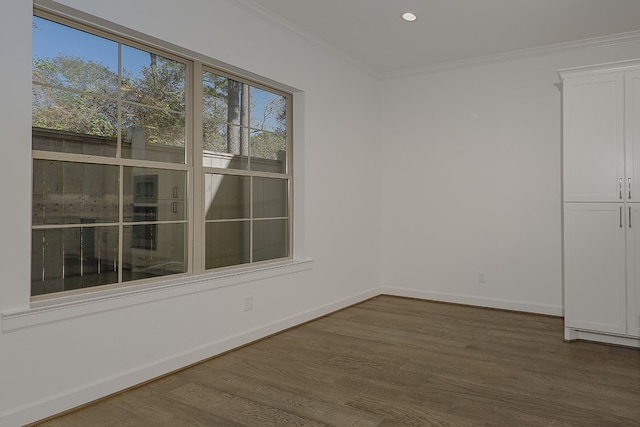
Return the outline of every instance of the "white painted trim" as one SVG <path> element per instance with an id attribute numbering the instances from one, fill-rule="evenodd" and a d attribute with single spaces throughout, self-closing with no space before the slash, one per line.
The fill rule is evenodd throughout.
<path id="1" fill-rule="evenodd" d="M 293 222 L 293 252 L 294 258 L 301 259 L 306 259 L 306 212 L 305 205 L 306 183 L 305 179 L 306 173 L 306 167 L 305 163 L 306 153 L 305 138 L 306 134 L 305 125 L 306 121 L 305 110 L 306 105 L 305 98 L 305 93 L 301 91 L 293 92 L 292 130 L 294 145 L 292 148 L 293 164 L 293 192 L 292 196 L 293 204 L 293 211 L 290 218 Z"/>
<path id="2" fill-rule="evenodd" d="M 587 75 L 605 73 L 621 72 L 640 68 L 640 59 L 634 59 L 636 60 L 620 61 L 600 64 L 581 67 L 577 67 L 557 70 L 563 80 L 568 78 L 577 77 L 581 77 Z"/>
<path id="3" fill-rule="evenodd" d="M 394 296 L 406 297 L 419 299 L 468 305 L 480 307 L 492 308 L 524 312 L 556 316 L 563 316 L 563 309 L 561 306 L 555 306 L 535 304 L 525 302 L 500 299 L 496 299 L 464 295 L 435 292 L 401 288 L 389 287 L 382 287 L 382 294 Z"/>
<path id="4" fill-rule="evenodd" d="M 94 292 L 51 299 L 32 304 L 31 307 L 5 312 L 1 315 L 2 325 L 1 332 L 5 333 L 36 326 L 123 308 L 150 303 L 197 293 L 213 291 L 213 290 L 295 273 L 313 269 L 313 260 L 294 260 L 286 262 L 266 265 L 220 273 L 214 273 L 170 279 L 161 282 L 149 283 L 109 289 L 102 291 L 98 289 Z"/>
<path id="5" fill-rule="evenodd" d="M 594 332 L 578 330 L 565 327 L 565 341 L 570 341 L 568 342 L 579 340 L 608 344 L 639 348 L 640 348 L 640 338 L 628 337 L 613 335 L 596 333 Z"/>
<path id="6" fill-rule="evenodd" d="M 141 366 L 68 390 L 42 400 L 36 401 L 12 410 L 0 413 L 0 426 L 12 426 L 22 425 L 42 419 L 128 388 L 231 350 L 303 323 L 323 316 L 374 297 L 379 295 L 378 289 L 374 289 L 336 301 L 308 311 L 290 316 L 230 337 L 211 342 Z"/>
<path id="7" fill-rule="evenodd" d="M 474 66 L 494 64 L 522 58 L 530 58 L 560 53 L 564 51 L 588 48 L 595 48 L 630 42 L 635 42 L 640 41 L 640 31 L 633 31 L 612 35 L 592 38 L 525 49 L 483 56 L 407 69 L 394 72 L 381 73 L 379 78 L 386 79 L 426 74 L 465 68 Z"/>

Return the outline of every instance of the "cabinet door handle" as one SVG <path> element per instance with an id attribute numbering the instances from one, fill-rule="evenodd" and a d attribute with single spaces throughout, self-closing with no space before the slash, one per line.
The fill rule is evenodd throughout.
<path id="1" fill-rule="evenodd" d="M 632 226 L 631 217 L 631 208 L 629 205 L 628 209 L 629 215 L 628 222 L 629 220 L 629 228 L 633 227 Z"/>
<path id="2" fill-rule="evenodd" d="M 622 200 L 622 178 L 619 178 L 619 199 Z"/>
<path id="3" fill-rule="evenodd" d="M 630 200 L 632 196 L 631 189 L 631 179 L 629 176 L 628 181 L 628 199 Z"/>
<path id="4" fill-rule="evenodd" d="M 623 227 L 622 220 L 622 206 L 620 206 L 619 209 L 619 227 L 621 228 Z"/>

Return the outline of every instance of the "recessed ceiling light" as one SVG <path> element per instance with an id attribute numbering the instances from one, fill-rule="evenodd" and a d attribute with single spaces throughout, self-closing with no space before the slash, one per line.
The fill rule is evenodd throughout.
<path id="1" fill-rule="evenodd" d="M 417 18 L 417 17 L 414 13 L 410 12 L 406 12 L 402 14 L 402 18 L 406 21 L 411 22 L 416 20 Z"/>

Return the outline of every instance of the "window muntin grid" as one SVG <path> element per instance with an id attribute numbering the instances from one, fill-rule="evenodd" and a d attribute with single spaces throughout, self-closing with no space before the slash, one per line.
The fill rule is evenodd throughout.
<path id="1" fill-rule="evenodd" d="M 291 95 L 158 49 L 120 38 L 39 10 L 34 16 L 33 151 L 34 167 L 32 271 L 32 296 L 106 285 L 117 286 L 125 282 L 176 274 L 197 274 L 213 268 L 225 268 L 292 258 L 291 213 Z M 217 174 L 231 182 L 235 176 L 248 182 L 248 199 L 243 202 L 246 216 L 227 212 L 228 217 L 211 218 L 206 211 L 206 200 L 220 197 L 206 188 L 206 179 Z M 238 97 L 241 121 L 228 117 L 216 129 L 208 120 L 206 105 L 206 81 L 198 82 L 206 73 L 239 88 Z M 79 69 L 77 80 L 57 71 L 55 58 L 39 55 L 37 31 L 48 26 L 59 26 L 66 41 L 46 36 L 49 46 L 64 45 L 64 51 L 56 62 L 77 65 Z M 65 179 L 54 181 L 63 188 L 44 188 L 35 164 L 55 164 L 68 172 Z M 228 134 L 238 135 L 239 150 L 207 150 L 207 133 L 228 138 Z M 62 193 L 64 214 L 56 221 L 48 204 Z M 79 105 L 87 109 L 75 127 L 63 116 Z M 278 190 L 267 196 L 259 187 L 266 182 L 278 182 Z M 278 215 L 259 213 L 270 208 L 260 205 L 260 199 L 279 206 Z M 220 107 L 221 92 L 212 95 L 211 101 Z M 87 77 L 93 72 L 101 76 L 92 83 Z M 242 241 L 238 244 L 238 229 L 246 230 Z M 208 261 L 218 251 L 223 251 L 218 258 L 227 260 Z M 225 108 L 229 109 L 229 93 L 223 95 Z M 102 213 L 89 217 L 86 213 L 97 209 Z M 234 259 L 227 254 L 234 251 L 241 253 Z M 85 57 L 84 65 L 78 63 L 77 56 Z M 97 173 L 91 171 L 103 169 L 109 172 Z M 70 215 L 78 209 L 81 215 Z M 48 275 L 52 286 L 46 286 Z"/>

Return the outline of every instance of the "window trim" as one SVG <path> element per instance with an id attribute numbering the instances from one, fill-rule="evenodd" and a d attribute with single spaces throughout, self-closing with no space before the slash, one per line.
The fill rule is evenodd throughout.
<path id="1" fill-rule="evenodd" d="M 286 86 L 204 56 L 102 20 L 63 6 L 51 8 L 46 1 L 34 1 L 33 16 L 37 16 L 129 46 L 158 54 L 164 57 L 185 63 L 187 67 L 185 91 L 185 116 L 193 118 L 185 122 L 185 163 L 175 163 L 119 158 L 120 149 L 115 157 L 111 157 L 49 151 L 32 150 L 31 159 L 50 160 L 130 167 L 158 168 L 169 170 L 181 170 L 187 172 L 187 242 L 186 246 L 187 267 L 184 273 L 133 280 L 98 286 L 31 296 L 31 305 L 35 307 L 67 298 L 92 300 L 103 293 L 119 292 L 123 295 L 129 294 L 139 287 L 167 287 L 166 283 L 183 282 L 188 283 L 230 277 L 250 271 L 262 271 L 288 265 L 295 266 L 304 261 L 296 261 L 296 224 L 294 220 L 294 122 L 295 89 Z M 205 69 L 226 77 L 285 97 L 287 110 L 286 161 L 286 174 L 257 171 L 244 171 L 205 167 L 201 159 L 203 140 L 198 133 L 202 126 L 202 74 Z M 288 214 L 288 257 L 205 270 L 205 242 L 204 181 L 206 173 L 287 179 L 289 184 L 287 196 Z M 123 248 L 121 243 L 119 251 L 121 258 Z M 73 89 L 64 88 L 72 93 Z"/>
<path id="2" fill-rule="evenodd" d="M 49 294 L 50 298 L 32 301 L 28 308 L 1 312 L 1 334 L 43 325 L 141 305 L 207 292 L 214 292 L 224 288 L 236 287 L 245 284 L 311 271 L 314 265 L 314 259 L 299 260 L 282 261 L 242 268 L 236 268 L 232 271 L 217 271 L 199 275 L 177 277 L 169 276 L 151 283 L 146 279 L 127 285 L 107 289 L 106 286 L 96 287 L 94 292 L 77 294 L 67 293 Z"/>

